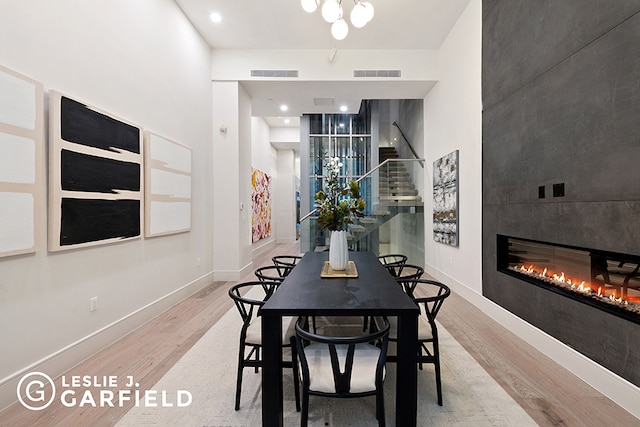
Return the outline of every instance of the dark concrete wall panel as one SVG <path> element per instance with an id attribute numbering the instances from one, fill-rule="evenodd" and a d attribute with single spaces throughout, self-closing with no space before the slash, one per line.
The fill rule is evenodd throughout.
<path id="1" fill-rule="evenodd" d="M 640 386 L 640 325 L 497 271 L 496 238 L 498 234 L 568 245 L 640 255 L 640 56 L 637 52 L 640 38 L 640 0 L 615 2 L 590 0 L 538 1 L 484 0 L 483 9 L 483 294 L 507 309 L 635 384 Z M 553 184 L 564 183 L 564 197 L 553 197 Z M 545 187 L 545 198 L 539 198 L 539 187 Z"/>
<path id="2" fill-rule="evenodd" d="M 617 0 L 613 3 L 609 0 L 539 0 L 533 1 L 515 0 L 501 0 L 497 1 L 483 1 L 483 10 L 486 15 L 483 24 L 483 63 L 483 74 L 488 77 L 483 83 L 483 102 L 486 107 L 490 107 L 503 100 L 542 74 L 551 69 L 635 14 L 640 11 L 640 0 Z"/>

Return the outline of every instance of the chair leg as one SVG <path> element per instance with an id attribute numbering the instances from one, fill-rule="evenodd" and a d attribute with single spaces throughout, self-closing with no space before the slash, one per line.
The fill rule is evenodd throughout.
<path id="1" fill-rule="evenodd" d="M 309 397 L 308 390 L 307 392 L 306 387 L 303 391 L 302 396 L 302 400 L 301 421 L 301 427 L 307 427 L 308 425 L 308 415 Z"/>
<path id="2" fill-rule="evenodd" d="M 296 407 L 296 411 L 300 413 L 301 407 L 300 409 L 299 373 L 297 359 L 297 354 L 296 339 L 293 335 L 290 339 L 292 359 L 292 366 L 293 374 L 294 388 Z"/>
<path id="3" fill-rule="evenodd" d="M 441 406 L 443 405 L 442 393 L 441 376 L 438 343 L 437 337 L 436 335 L 433 343 L 434 355 L 434 362 L 436 382 L 438 405 Z"/>
<path id="4" fill-rule="evenodd" d="M 260 361 L 260 347 L 255 347 L 255 360 L 256 362 Z M 256 373 L 259 373 L 259 367 L 256 365 L 254 369 L 255 374 Z"/>
<path id="5" fill-rule="evenodd" d="M 378 421 L 379 427 L 385 427 L 386 423 L 385 415 L 384 402 L 384 393 L 382 389 L 383 388 L 379 388 L 376 395 L 376 414 Z"/>
<path id="6" fill-rule="evenodd" d="M 235 407 L 235 411 L 239 410 L 240 406 L 240 402 L 242 382 L 244 359 L 244 347 L 241 343 L 240 348 L 238 361 L 237 380 L 236 386 Z"/>

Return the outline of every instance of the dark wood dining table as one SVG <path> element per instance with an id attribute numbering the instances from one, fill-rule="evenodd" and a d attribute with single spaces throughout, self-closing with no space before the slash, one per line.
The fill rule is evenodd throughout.
<path id="1" fill-rule="evenodd" d="M 262 426 L 283 426 L 282 333 L 282 316 L 396 316 L 398 320 L 398 329 L 395 412 L 396 416 L 396 426 L 409 427 L 416 425 L 417 409 L 417 323 L 419 309 L 377 259 L 376 255 L 370 252 L 349 252 L 350 260 L 354 261 L 359 275 L 355 278 L 320 278 L 324 262 L 328 260 L 328 252 L 310 252 L 305 254 L 295 267 L 261 309 L 263 356 L 262 379 Z"/>

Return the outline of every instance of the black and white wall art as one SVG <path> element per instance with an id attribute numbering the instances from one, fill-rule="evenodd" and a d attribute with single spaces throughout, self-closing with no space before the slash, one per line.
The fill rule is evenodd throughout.
<path id="1" fill-rule="evenodd" d="M 43 85 L 25 76 L 0 66 L 0 257 L 34 252 L 41 248 L 44 238 L 44 227 L 39 219 L 43 214 L 45 202 L 44 164 L 44 130 Z"/>
<path id="2" fill-rule="evenodd" d="M 143 204 L 143 175 L 142 166 L 143 156 L 142 133 L 140 128 L 90 106 L 70 98 L 58 92 L 51 92 L 49 162 L 49 251 L 55 251 L 116 242 L 141 237 Z"/>
<path id="3" fill-rule="evenodd" d="M 459 168 L 458 162 L 459 152 L 456 150 L 440 158 L 433 163 L 433 233 L 435 241 L 447 244 L 453 246 L 458 246 L 458 172 Z"/>
<path id="4" fill-rule="evenodd" d="M 192 160 L 190 148 L 145 130 L 144 136 L 145 143 L 145 236 L 149 237 L 190 231 L 191 225 L 191 174 Z"/>

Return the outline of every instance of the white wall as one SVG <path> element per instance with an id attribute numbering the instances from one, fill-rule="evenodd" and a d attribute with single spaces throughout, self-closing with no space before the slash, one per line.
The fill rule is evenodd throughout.
<path id="1" fill-rule="evenodd" d="M 71 97 L 95 106 L 161 135 L 191 147 L 193 151 L 192 231 L 188 233 L 133 241 L 59 253 L 39 252 L 33 255 L 0 258 L 0 404 L 0 408 L 15 400 L 15 385 L 22 374 L 37 369 L 55 376 L 209 282 L 212 268 L 211 167 L 211 131 L 210 50 L 172 0 L 94 0 L 90 2 L 75 0 L 34 0 L 18 2 L 2 0 L 0 4 L 0 64 L 42 82 L 47 90 L 57 89 Z M 98 296 L 98 310 L 89 313 L 89 298 Z M 46 217 L 37 218 L 46 231 Z"/>
<path id="2" fill-rule="evenodd" d="M 328 60 L 329 49 L 302 50 L 298 49 L 218 49 L 213 51 L 213 58 L 214 64 L 212 78 L 216 80 L 232 80 L 245 79 L 250 76 L 250 69 L 283 69 L 300 70 L 299 80 L 340 80 L 358 80 L 353 78 L 353 69 L 389 69 L 389 64 L 393 64 L 393 69 L 402 69 L 402 75 L 401 80 L 435 80 L 437 76 L 437 50 L 412 50 L 408 49 L 384 50 L 362 49 L 338 50 L 332 62 Z"/>
<path id="3" fill-rule="evenodd" d="M 425 265 L 430 273 L 453 280 L 481 294 L 482 223 L 481 218 L 482 207 L 481 166 L 482 131 L 481 86 L 481 0 L 472 0 L 443 44 L 439 53 L 440 79 L 424 100 L 425 212 Z M 432 221 L 433 201 L 429 194 L 432 190 L 433 161 L 457 149 L 459 152 L 459 247 L 453 247 L 434 242 L 432 232 Z"/>
<path id="4" fill-rule="evenodd" d="M 271 176 L 275 176 L 277 173 L 277 151 L 271 144 L 271 130 L 268 124 L 263 118 L 257 117 L 252 117 L 252 146 L 251 161 L 252 167 L 259 169 Z"/>
<path id="5" fill-rule="evenodd" d="M 213 150 L 213 166 L 214 170 L 213 185 L 214 201 L 213 205 L 214 233 L 216 241 L 225 243 L 214 245 L 213 252 L 214 276 L 215 280 L 238 280 L 244 273 L 252 268 L 251 253 L 251 221 L 252 213 L 251 198 L 252 126 L 250 97 L 238 82 L 213 82 L 213 121 L 214 125 Z M 225 132 L 220 131 L 221 126 L 225 128 Z"/>
<path id="6" fill-rule="evenodd" d="M 297 238 L 296 215 L 296 192 L 299 188 L 300 172 L 299 143 L 300 144 L 300 127 L 272 127 L 270 130 L 270 141 L 273 143 L 284 143 L 285 147 L 297 147 L 297 152 L 292 148 L 278 148 L 277 153 L 278 180 L 276 183 L 276 203 L 274 209 L 274 217 L 276 221 L 276 241 L 279 243 L 289 243 L 294 242 Z M 307 212 L 301 212 L 302 216 Z"/>
<path id="7" fill-rule="evenodd" d="M 296 202 L 295 198 L 296 188 L 296 158 L 294 150 L 282 149 L 277 151 L 277 166 L 278 172 L 277 179 L 274 184 L 275 202 L 274 200 L 273 218 L 275 225 L 276 242 L 280 243 L 290 243 L 296 241 Z"/>

